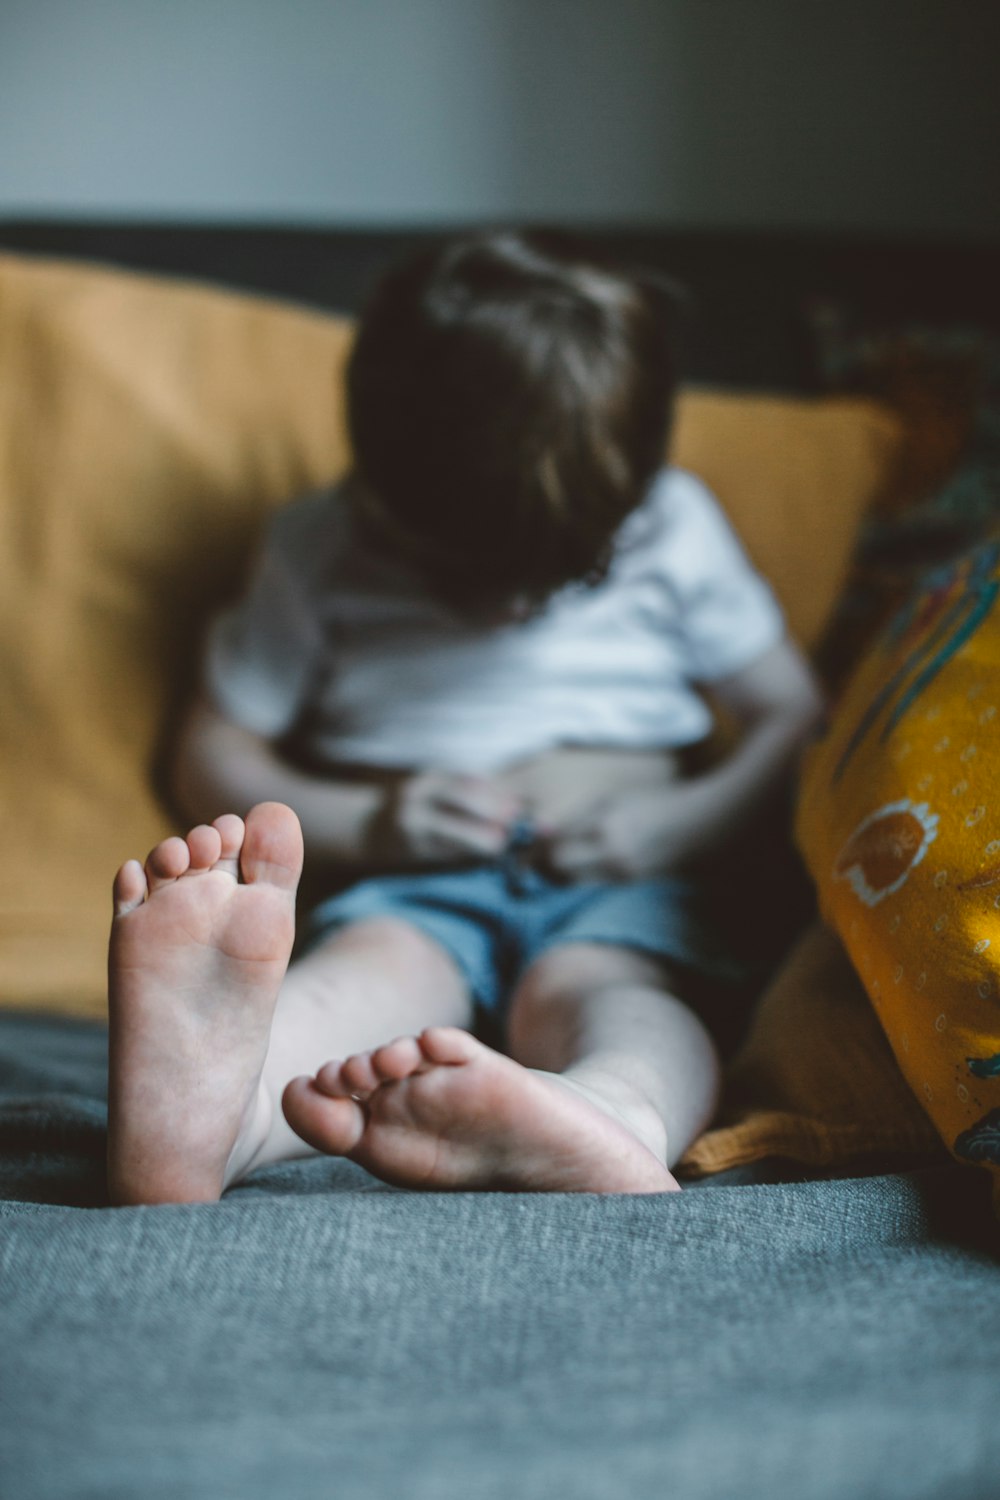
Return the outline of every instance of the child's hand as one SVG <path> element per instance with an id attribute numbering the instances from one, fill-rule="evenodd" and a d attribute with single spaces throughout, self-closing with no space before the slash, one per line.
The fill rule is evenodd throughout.
<path id="1" fill-rule="evenodd" d="M 698 817 L 689 792 L 676 786 L 663 790 L 626 793 L 604 800 L 550 835 L 541 845 L 539 862 L 548 873 L 571 882 L 639 880 L 662 875 L 686 862 L 698 847 Z"/>
<path id="2" fill-rule="evenodd" d="M 452 773 L 428 772 L 405 777 L 387 790 L 384 805 L 372 823 L 371 854 L 379 862 L 402 865 L 497 858 L 506 848 L 509 830 L 521 811 L 519 800 L 490 778 Z"/>

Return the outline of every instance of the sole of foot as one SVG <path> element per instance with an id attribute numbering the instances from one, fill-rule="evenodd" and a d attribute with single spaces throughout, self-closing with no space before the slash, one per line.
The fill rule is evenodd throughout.
<path id="1" fill-rule="evenodd" d="M 121 867 L 114 882 L 115 909 L 109 955 L 109 1194 L 116 1204 L 214 1201 L 252 1155 L 255 1135 L 264 1130 L 260 1081 L 277 993 L 286 970 L 294 936 L 294 901 L 303 858 L 301 831 L 295 813 L 280 803 L 262 803 L 251 810 L 245 822 L 231 813 L 156 845 L 143 865 L 133 859 Z"/>
<path id="2" fill-rule="evenodd" d="M 577 1092 L 568 1080 L 527 1069 L 456 1028 L 441 1026 L 325 1066 L 313 1077 L 294 1078 L 283 1094 L 283 1110 L 291 1128 L 318 1151 L 351 1159 L 385 1182 L 409 1188 L 443 1190 L 562 1191 L 609 1193 L 657 1193 L 677 1190 L 678 1184 L 664 1164 L 626 1127 L 620 1107 L 605 1112 L 591 1091 Z"/>

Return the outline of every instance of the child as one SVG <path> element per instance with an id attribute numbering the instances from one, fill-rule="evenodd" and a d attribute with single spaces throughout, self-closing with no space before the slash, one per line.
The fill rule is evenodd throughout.
<path id="1" fill-rule="evenodd" d="M 548 236 L 479 235 L 421 255 L 385 279 L 363 319 L 348 376 L 348 416 L 357 467 L 341 486 L 291 505 L 276 517 L 245 599 L 216 622 L 208 642 L 204 691 L 180 733 L 175 789 L 188 815 L 207 820 L 118 871 L 111 947 L 110 1188 L 115 1203 L 211 1200 L 256 1167 L 313 1150 L 348 1157 L 388 1182 L 415 1188 L 660 1192 L 677 1188 L 670 1167 L 712 1116 L 718 1089 L 717 1049 L 695 1007 L 760 971 L 767 947 L 739 916 L 748 868 L 737 853 L 779 790 L 819 707 L 816 686 L 775 605 L 701 482 L 663 463 L 674 382 L 668 295 L 650 279 L 618 272 Z M 303 833 L 314 871 L 328 879 L 365 876 L 315 908 L 290 968 Z M 714 725 L 707 692 L 740 731 L 726 759 L 696 767 Z M 503 1052 L 472 1033 L 489 1016 Z"/>

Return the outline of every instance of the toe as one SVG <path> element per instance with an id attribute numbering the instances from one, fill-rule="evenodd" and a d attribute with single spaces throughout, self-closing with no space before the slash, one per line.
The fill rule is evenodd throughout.
<path id="1" fill-rule="evenodd" d="M 190 875 L 204 872 L 217 864 L 221 851 L 221 836 L 215 827 L 200 824 L 189 832 L 186 839 L 190 856 L 189 868 L 186 873 Z"/>
<path id="2" fill-rule="evenodd" d="M 419 1044 L 424 1056 L 432 1062 L 443 1063 L 463 1063 L 471 1061 L 481 1047 L 470 1034 L 455 1027 L 434 1027 L 425 1029 L 419 1037 Z"/>
<path id="3" fill-rule="evenodd" d="M 373 1070 L 381 1082 L 397 1081 L 409 1076 L 422 1067 L 426 1067 L 426 1060 L 416 1037 L 401 1037 L 376 1049 L 371 1058 Z"/>
<path id="4" fill-rule="evenodd" d="M 292 1080 L 285 1088 L 282 1099 L 283 1112 L 290 1126 L 307 1144 L 326 1154 L 345 1155 L 355 1149 L 362 1139 L 366 1123 L 365 1111 L 354 1099 L 333 1099 L 316 1089 L 313 1080 L 307 1077 L 299 1077 Z"/>
<path id="5" fill-rule="evenodd" d="M 153 893 L 160 887 L 182 876 L 189 867 L 190 853 L 186 841 L 179 837 L 171 837 L 157 845 L 148 856 L 145 869 L 149 892 Z"/>
<path id="6" fill-rule="evenodd" d="M 380 1079 L 372 1066 L 372 1053 L 362 1053 L 349 1056 L 342 1065 L 341 1075 L 351 1094 L 367 1095 L 379 1086 Z"/>
<path id="7" fill-rule="evenodd" d="M 240 861 L 243 878 L 247 883 L 267 883 L 289 892 L 295 892 L 303 863 L 303 840 L 298 818 L 291 809 L 280 803 L 269 802 L 256 805 L 248 814 Z"/>
<path id="8" fill-rule="evenodd" d="M 212 826 L 219 833 L 221 846 L 216 868 L 220 868 L 236 878 L 239 874 L 239 859 L 245 836 L 245 826 L 242 818 L 235 814 L 227 813 L 215 819 Z"/>
<path id="9" fill-rule="evenodd" d="M 145 898 L 147 887 L 145 871 L 138 860 L 133 859 L 126 862 L 119 870 L 114 881 L 113 894 L 115 917 L 123 916 L 141 905 Z"/>
<path id="10" fill-rule="evenodd" d="M 333 1098 L 350 1098 L 356 1090 L 352 1089 L 351 1084 L 343 1077 L 343 1062 L 339 1060 L 331 1060 L 324 1064 L 317 1072 L 313 1081 L 314 1085 L 323 1093 Z"/>

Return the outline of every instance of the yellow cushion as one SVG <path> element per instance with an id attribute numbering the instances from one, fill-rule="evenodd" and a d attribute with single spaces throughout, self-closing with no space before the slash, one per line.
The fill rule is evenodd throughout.
<path id="1" fill-rule="evenodd" d="M 123 858 L 140 855 L 175 825 L 159 789 L 176 709 L 189 687 L 201 629 L 222 598 L 234 591 L 263 518 L 274 505 L 335 477 L 349 462 L 340 403 L 342 370 L 352 331 L 347 321 L 235 294 L 104 269 L 0 256 L 0 611 L 3 711 L 0 717 L 0 813 L 5 848 L 0 881 L 0 1003 L 102 1013 L 109 879 Z M 898 440 L 897 425 L 871 404 L 689 393 L 678 404 L 676 461 L 703 474 L 728 506 L 757 563 L 773 579 L 798 634 L 812 642 L 839 586 L 859 516 L 883 477 Z"/>
<path id="2" fill-rule="evenodd" d="M 252 537 L 269 506 L 334 474 L 347 460 L 338 410 L 338 382 L 350 331 L 348 323 L 202 289 L 101 270 L 0 258 L 0 635 L 3 646 L 3 710 L 0 714 L 0 803 L 5 856 L 0 869 L 0 1000 L 9 1005 L 28 1004 L 98 1014 L 103 1010 L 108 878 L 122 858 L 143 853 L 174 824 L 155 788 L 173 713 L 187 682 L 202 625 L 218 597 L 234 589 Z"/>
<path id="3" fill-rule="evenodd" d="M 931 578 L 861 663 L 839 704 L 828 734 L 807 755 L 798 822 L 799 840 L 819 889 L 822 912 L 839 934 L 859 973 L 906 1079 L 950 1150 L 961 1159 L 1000 1167 L 1000 764 L 996 752 L 1000 702 L 1000 537 Z"/>
<path id="4" fill-rule="evenodd" d="M 783 606 L 794 636 L 807 647 L 816 645 L 845 579 L 860 519 L 894 465 L 903 431 L 898 421 L 874 403 L 846 397 L 832 397 L 820 400 L 701 391 L 689 393 L 679 404 L 674 437 L 675 461 L 701 476 L 722 500 L 758 569 L 770 580 Z"/>

